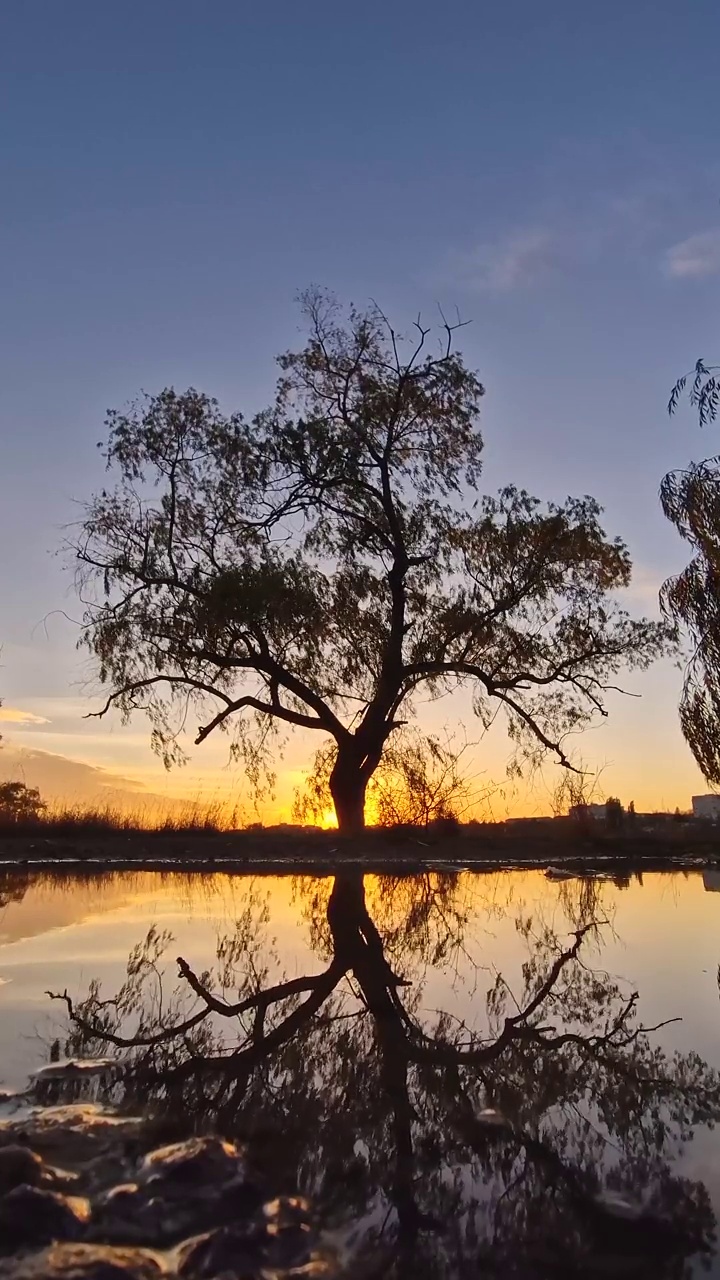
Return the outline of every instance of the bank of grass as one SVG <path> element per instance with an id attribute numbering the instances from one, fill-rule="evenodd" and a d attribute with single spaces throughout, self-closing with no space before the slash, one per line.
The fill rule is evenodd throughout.
<path id="1" fill-rule="evenodd" d="M 720 859 L 720 827 L 689 821 L 673 821 L 659 814 L 656 822 L 630 822 L 615 830 L 600 822 L 581 822 L 568 818 L 502 823 L 445 821 L 426 827 L 369 828 L 356 837 L 342 836 L 337 830 L 312 827 L 241 825 L 239 816 L 222 805 L 189 804 L 168 814 L 150 810 L 120 811 L 111 806 L 95 808 L 73 805 L 51 808 L 36 818 L 16 823 L 0 817 L 0 863 L 9 866 L 63 863 L 76 866 L 86 863 L 94 867 L 152 869 L 166 868 L 259 871 L 330 871 L 336 864 L 351 863 L 372 871 L 392 867 L 408 871 L 434 865 L 443 869 L 563 866 L 581 872 L 583 867 L 631 870 L 718 863 Z"/>
<path id="2" fill-rule="evenodd" d="M 239 812 L 219 803 L 190 803 L 179 805 L 168 811 L 157 808 L 140 806 L 132 810 L 116 808 L 111 804 L 100 806 L 77 804 L 50 805 L 36 816 L 17 819 L 0 811 L 0 838 L 13 839 L 86 836 L 101 836 L 165 834 L 202 834 L 211 835 L 238 829 L 242 825 Z"/>

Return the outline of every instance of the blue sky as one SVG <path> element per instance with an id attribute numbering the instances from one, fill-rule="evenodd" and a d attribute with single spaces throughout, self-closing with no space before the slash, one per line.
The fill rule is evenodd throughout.
<path id="1" fill-rule="evenodd" d="M 719 357 L 720 211 L 720 87 L 713 55 L 720 32 L 716 3 L 454 3 L 244 3 L 56 4 L 8 0 L 0 15 L 0 281 L 0 485 L 1 691 L 7 707 L 44 717 L 48 724 L 5 724 L 13 743 L 57 752 L 161 785 L 141 721 L 125 729 L 80 719 L 91 692 L 74 649 L 74 628 L 54 610 L 78 614 L 69 578 L 55 552 L 80 500 L 103 480 L 97 449 L 105 410 L 146 389 L 193 384 L 250 411 L 270 398 L 275 354 L 296 340 L 295 292 L 314 281 L 360 303 L 375 297 L 399 325 L 442 304 L 474 322 L 463 333 L 463 350 L 485 380 L 486 483 L 489 490 L 510 479 L 549 499 L 590 491 L 606 506 L 608 530 L 628 539 L 638 569 L 632 607 L 653 610 L 658 581 L 684 562 L 684 549 L 659 512 L 656 493 L 662 472 L 716 447 L 684 411 L 671 423 L 664 412 L 669 386 L 698 356 Z M 703 786 L 675 725 L 679 674 L 668 666 L 634 683 L 644 702 L 623 703 L 582 752 L 607 764 L 610 783 L 675 805 Z M 212 746 L 172 788 L 216 785 L 222 752 Z M 485 752 L 494 771 L 505 748 L 493 742 Z M 286 768 L 300 767 L 302 750 L 292 748 Z"/>

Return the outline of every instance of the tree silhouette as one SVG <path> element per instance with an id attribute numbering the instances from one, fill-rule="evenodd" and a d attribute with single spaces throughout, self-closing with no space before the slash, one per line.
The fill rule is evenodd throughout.
<path id="1" fill-rule="evenodd" d="M 39 789 L 28 787 L 25 783 L 18 781 L 0 782 L 0 822 L 17 823 L 36 820 L 43 814 L 47 807 L 40 794 Z"/>
<path id="2" fill-rule="evenodd" d="M 425 734 L 414 726 L 398 728 L 391 736 L 366 791 L 366 802 L 372 810 L 374 823 L 380 827 L 417 826 L 457 822 L 487 801 L 495 788 L 488 784 L 482 789 L 465 768 L 465 761 L 476 744 L 460 738 L 446 729 L 443 735 Z M 300 823 L 322 823 L 332 802 L 330 780 L 336 756 L 336 744 L 331 738 L 316 751 L 310 773 L 306 777 L 303 786 L 296 791 L 293 816 Z"/>
<path id="3" fill-rule="evenodd" d="M 160 959 L 169 940 L 153 930 L 130 958 L 127 982 L 112 1000 L 105 999 L 96 984 L 79 1007 L 64 994 L 72 1025 L 69 1050 L 111 1049 L 122 1057 L 126 1098 L 245 1139 L 273 1179 L 310 1192 L 324 1217 L 337 1225 L 356 1223 L 370 1274 L 440 1276 L 474 1274 L 479 1266 L 496 1275 L 581 1275 L 598 1260 L 623 1259 L 623 1276 L 684 1277 L 689 1256 L 711 1247 L 714 1219 L 706 1188 L 673 1172 L 671 1159 L 700 1123 L 714 1122 L 720 1114 L 720 1081 L 697 1055 L 664 1054 L 637 1017 L 638 994 L 588 965 L 582 949 L 601 927 L 586 917 L 563 943 L 552 930 L 520 917 L 517 924 L 527 947 L 521 990 L 513 992 L 499 973 L 486 995 L 482 1025 L 469 1025 L 443 1009 L 429 1015 L 422 1002 L 423 959 L 447 929 L 453 884 L 418 881 L 418 907 L 412 927 L 406 928 L 409 882 L 389 884 L 377 901 L 397 899 L 396 928 L 388 946 L 369 911 L 364 877 L 348 870 L 337 876 L 324 898 L 302 887 L 315 939 L 331 941 L 323 968 L 302 977 L 274 979 L 267 964 L 271 944 L 262 936 L 266 905 L 251 894 L 233 935 L 219 941 L 217 971 L 199 975 L 179 959 L 179 985 L 169 992 Z M 449 930 L 463 931 L 461 910 Z"/>
<path id="4" fill-rule="evenodd" d="M 605 820 L 608 827 L 616 830 L 622 827 L 625 815 L 621 801 L 618 797 L 608 797 L 605 802 Z"/>
<path id="5" fill-rule="evenodd" d="M 0 873 L 0 908 L 5 908 L 9 903 L 21 902 L 28 890 L 37 881 L 37 875 L 26 873 L 19 874 L 12 871 Z"/>
<path id="6" fill-rule="evenodd" d="M 624 666 L 644 667 L 667 647 L 667 628 L 645 620 L 634 621 L 614 603 L 614 592 L 629 583 L 631 566 L 625 545 L 603 533 L 598 505 L 589 497 L 546 505 L 509 485 L 493 498 L 478 494 L 482 445 L 477 419 L 483 387 L 452 346 L 457 326 L 443 323 L 440 347 L 429 352 L 429 330 L 417 323 L 414 340 L 405 345 L 377 307 L 342 318 L 334 301 L 313 291 L 303 299 L 309 334 L 303 349 L 282 356 L 276 403 L 250 420 L 222 413 L 217 402 L 196 391 L 166 390 L 108 418 L 107 462 L 119 483 L 91 500 L 75 548 L 85 608 L 84 638 L 110 691 L 104 709 L 115 705 L 126 715 L 143 707 L 153 724 L 153 742 L 168 764 L 182 756 L 177 736 L 193 706 L 205 718 L 196 742 L 225 727 L 256 786 L 272 758 L 273 733 L 289 725 L 320 733 L 335 745 L 330 787 L 340 828 L 351 832 L 363 826 L 365 790 L 394 731 L 413 715 L 413 699 L 421 691 L 433 698 L 461 685 L 484 726 L 502 709 L 521 760 L 552 752 L 566 764 L 565 738 L 604 711 L 604 696 Z"/>
<path id="7" fill-rule="evenodd" d="M 666 616 L 689 631 L 691 646 L 690 658 L 686 666 L 680 708 L 681 728 L 699 766 L 708 782 L 720 784 L 720 459 L 712 457 L 700 462 L 693 462 L 686 469 L 669 472 L 662 480 L 660 494 L 663 511 L 692 549 L 692 560 L 680 574 L 667 580 L 661 589 L 661 603 Z M 689 401 L 697 409 L 701 425 L 711 424 L 717 418 L 719 387 L 716 368 L 699 360 L 693 372 L 681 378 L 673 389 L 668 407 L 671 414 L 675 412 L 689 379 Z"/>

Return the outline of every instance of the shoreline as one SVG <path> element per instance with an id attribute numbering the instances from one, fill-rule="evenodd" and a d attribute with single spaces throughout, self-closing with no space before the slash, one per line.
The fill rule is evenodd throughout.
<path id="1" fill-rule="evenodd" d="M 567 830 L 522 833 L 501 828 L 481 833 L 462 831 L 451 834 L 417 831 L 399 833 L 373 830 L 355 838 L 341 837 L 335 831 L 275 830 L 222 833 L 190 833 L 145 831 L 95 834 L 0 834 L 0 873 L 32 870 L 73 874 L 132 871 L 254 875 L 333 874 L 343 868 L 379 874 L 419 874 L 425 872 L 493 872 L 501 870 L 549 870 L 575 876 L 720 868 L 720 836 L 711 832 L 613 833 L 576 834 Z"/>

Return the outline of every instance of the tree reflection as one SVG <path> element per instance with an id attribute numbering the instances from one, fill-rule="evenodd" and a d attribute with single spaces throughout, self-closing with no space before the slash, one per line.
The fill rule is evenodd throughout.
<path id="1" fill-rule="evenodd" d="M 73 1053 L 113 1050 L 124 1059 L 125 1098 L 245 1137 L 276 1183 L 302 1186 L 337 1228 L 360 1224 L 367 1274 L 447 1277 L 487 1273 L 531 1277 L 580 1274 L 679 1277 L 689 1274 L 689 1259 L 713 1246 L 714 1218 L 706 1188 L 675 1173 L 672 1161 L 699 1124 L 714 1123 L 720 1113 L 719 1077 L 695 1054 L 667 1054 L 637 1017 L 638 994 L 587 964 L 587 946 L 603 929 L 588 913 L 598 906 L 597 895 L 581 894 L 570 903 L 574 930 L 563 940 L 550 927 L 518 913 L 517 927 L 526 952 L 518 991 L 499 972 L 467 1021 L 447 1010 L 427 1011 L 424 967 L 449 959 L 464 937 L 468 914 L 454 876 L 367 884 L 361 872 L 344 871 L 329 882 L 298 882 L 314 945 L 325 967 L 291 979 L 279 972 L 268 930 L 269 908 L 255 884 L 232 933 L 219 941 L 215 971 L 197 974 L 183 958 L 171 987 L 163 960 L 171 939 L 153 929 L 130 957 L 126 982 L 111 1000 L 95 984 L 78 1007 L 64 994 L 72 1025 L 67 1049 Z"/>
<path id="2" fill-rule="evenodd" d="M 10 871 L 0 873 L 0 910 L 12 903 L 18 903 L 22 901 L 27 891 L 31 887 L 34 878 L 27 874 Z"/>

